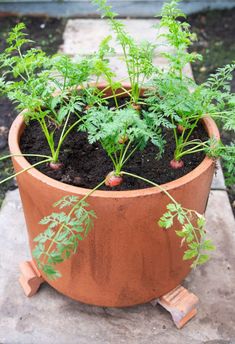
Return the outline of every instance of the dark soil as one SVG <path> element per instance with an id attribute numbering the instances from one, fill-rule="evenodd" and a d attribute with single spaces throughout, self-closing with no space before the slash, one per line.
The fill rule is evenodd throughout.
<path id="1" fill-rule="evenodd" d="M 10 30 L 16 25 L 21 22 L 25 23 L 26 27 L 25 31 L 29 36 L 29 38 L 35 42 L 34 47 L 41 49 L 49 54 L 53 54 L 57 52 L 59 46 L 63 43 L 62 38 L 67 19 L 62 19 L 46 17 L 38 17 L 34 16 L 30 17 L 22 16 L 13 16 L 11 17 L 1 17 L 0 36 L 0 51 L 4 50 L 6 46 L 6 39 Z"/>
<path id="2" fill-rule="evenodd" d="M 62 43 L 62 37 L 66 21 L 65 19 L 61 19 L 41 17 L 15 17 L 0 17 L 0 53 L 6 48 L 6 39 L 10 30 L 19 22 L 24 22 L 27 28 L 26 31 L 31 39 L 37 43 L 34 46 L 42 49 L 49 54 L 55 54 Z M 9 154 L 7 146 L 7 138 L 9 129 L 18 112 L 14 110 L 14 105 L 5 97 L 0 97 L 0 157 Z M 10 159 L 0 162 L 0 181 L 13 173 Z M 12 180 L 0 186 L 0 206 L 7 190 L 16 188 L 15 180 Z"/>
<path id="3" fill-rule="evenodd" d="M 198 41 L 192 46 L 192 50 L 198 52 L 203 55 L 203 61 L 198 61 L 192 65 L 194 77 L 198 83 L 204 82 L 210 74 L 215 72 L 218 67 L 223 67 L 225 64 L 233 62 L 235 58 L 235 7 L 234 9 L 215 11 L 211 11 L 192 15 L 187 18 L 192 27 L 192 30 L 198 35 Z M 224 130 L 221 133 L 222 141 L 227 144 L 235 140 L 235 134 Z M 229 196 L 235 216 L 235 185 L 229 185 L 228 190 Z M 231 88 L 232 92 L 235 92 L 235 71 L 234 76 L 231 82 Z"/>
<path id="4" fill-rule="evenodd" d="M 91 189 L 101 182 L 109 172 L 113 170 L 112 164 L 110 159 L 102 148 L 100 144 L 96 144 L 90 145 L 87 140 L 87 134 L 74 130 L 67 138 L 63 146 L 63 150 L 60 156 L 60 160 L 63 164 L 63 168 L 58 171 L 53 170 L 45 164 L 38 167 L 40 171 L 50 177 L 65 183 Z M 155 159 L 158 152 L 156 147 L 150 142 L 142 152 L 137 152 L 125 165 L 124 170 L 138 175 L 160 184 L 172 181 L 188 173 L 200 164 L 204 157 L 204 154 L 198 153 L 184 158 L 185 167 L 176 171 L 168 166 L 173 156 L 175 146 L 171 131 L 165 131 L 165 139 L 167 142 L 164 155 L 160 160 Z M 29 153 L 50 155 L 50 153 L 40 127 L 36 121 L 31 123 L 26 128 L 21 139 L 21 149 L 23 153 Z M 145 188 L 150 186 L 150 185 L 138 179 L 132 178 L 126 176 L 123 183 L 114 190 L 129 190 Z M 200 125 L 195 132 L 192 139 L 199 139 L 206 140 L 208 137 L 202 125 Z M 31 164 L 40 160 L 37 158 L 28 158 Z M 103 185 L 102 190 L 112 190 Z M 57 131 L 56 136 L 57 140 L 60 132 Z"/>
<path id="5" fill-rule="evenodd" d="M 203 61 L 198 61 L 193 64 L 193 70 L 196 81 L 200 83 L 205 81 L 211 73 L 214 73 L 218 67 L 223 67 L 225 64 L 233 62 L 235 57 L 235 42 L 234 38 L 235 34 L 235 7 L 234 9 L 219 11 L 212 11 L 190 15 L 187 19 L 191 26 L 193 32 L 197 33 L 198 41 L 192 46 L 191 50 L 196 51 L 203 55 Z M 231 83 L 232 89 L 235 92 L 235 77 Z"/>

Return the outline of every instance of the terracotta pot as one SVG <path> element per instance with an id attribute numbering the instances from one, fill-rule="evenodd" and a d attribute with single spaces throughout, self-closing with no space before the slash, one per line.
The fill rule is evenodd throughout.
<path id="1" fill-rule="evenodd" d="M 180 284 L 190 271 L 190 261 L 183 261 L 182 257 L 185 248 L 180 246 L 180 239 L 176 235 L 174 229 L 164 230 L 158 227 L 157 221 L 164 212 L 169 201 L 168 197 L 157 189 L 152 187 L 146 189 L 127 191 L 97 191 L 87 200 L 96 213 L 95 227 L 84 241 L 79 243 L 78 252 L 58 267 L 63 276 L 52 283 L 44 276 L 48 283 L 60 292 L 74 299 L 93 305 L 117 307 L 128 306 L 144 303 L 163 295 Z M 45 228 L 38 224 L 39 220 L 52 212 L 52 204 L 63 196 L 71 194 L 81 197 L 90 190 L 64 184 L 47 177 L 34 168 L 22 174 L 17 178 L 26 220 L 31 250 L 34 246 L 33 239 Z M 205 210 L 214 170 L 214 162 L 206 157 L 198 167 L 183 177 L 164 185 L 174 198 L 185 207 L 194 209 L 202 214 Z M 23 115 L 19 115 L 14 122 L 9 133 L 9 146 L 12 154 L 20 154 L 19 141 L 24 128 Z M 209 135 L 219 138 L 218 130 L 213 120 L 206 117 L 203 122 Z M 24 157 L 13 157 L 13 163 L 16 172 L 31 166 Z"/>

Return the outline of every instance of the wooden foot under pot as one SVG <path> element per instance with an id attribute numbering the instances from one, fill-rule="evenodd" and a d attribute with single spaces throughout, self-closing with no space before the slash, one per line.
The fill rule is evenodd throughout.
<path id="1" fill-rule="evenodd" d="M 159 304 L 169 312 L 170 312 L 174 323 L 179 330 L 191 319 L 198 313 L 196 307 L 199 301 L 198 297 L 194 294 L 190 292 L 182 286 L 179 286 L 174 289 L 168 293 L 150 303 L 154 306 L 157 304 Z"/>
<path id="2" fill-rule="evenodd" d="M 38 290 L 40 286 L 44 281 L 40 272 L 37 268 L 34 262 L 32 260 L 30 261 L 26 261 L 21 263 L 20 266 L 20 271 L 21 273 L 19 278 L 19 282 L 21 285 L 26 296 L 30 297 L 37 293 Z"/>

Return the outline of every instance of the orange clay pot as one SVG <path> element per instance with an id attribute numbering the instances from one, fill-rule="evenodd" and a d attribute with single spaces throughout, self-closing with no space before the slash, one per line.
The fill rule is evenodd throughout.
<path id="1" fill-rule="evenodd" d="M 127 191 L 97 191 L 88 198 L 88 202 L 96 214 L 95 227 L 84 241 L 79 243 L 78 252 L 68 260 L 57 266 L 63 276 L 55 281 L 45 280 L 58 291 L 74 299 L 90 304 L 101 306 L 121 307 L 144 303 L 163 295 L 180 284 L 190 271 L 190 261 L 183 261 L 182 258 L 185 248 L 180 245 L 181 239 L 176 236 L 174 229 L 179 229 L 179 225 L 166 231 L 158 227 L 157 221 L 166 210 L 166 206 L 169 202 L 168 197 L 156 188 L 152 187 L 146 189 Z M 53 211 L 52 204 L 57 201 L 63 196 L 72 194 L 81 197 L 87 194 L 89 190 L 64 184 L 52 179 L 33 168 L 17 177 L 27 225 L 31 251 L 34 246 L 33 239 L 45 228 L 37 223 L 44 217 Z M 194 209 L 202 214 L 205 210 L 214 170 L 214 161 L 206 157 L 198 167 L 186 175 L 164 186 L 176 200 L 185 207 Z M 19 141 L 25 126 L 22 115 L 18 115 L 12 126 L 9 135 L 9 146 L 12 154 L 20 154 Z M 219 138 L 219 132 L 213 120 L 206 117 L 203 122 L 209 135 Z M 31 166 L 24 157 L 13 157 L 14 170 L 17 172 Z"/>

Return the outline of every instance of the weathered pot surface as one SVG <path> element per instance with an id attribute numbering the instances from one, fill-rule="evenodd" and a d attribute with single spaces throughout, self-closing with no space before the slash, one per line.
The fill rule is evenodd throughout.
<path id="1" fill-rule="evenodd" d="M 174 229 L 164 230 L 158 227 L 157 221 L 164 212 L 169 201 L 168 197 L 157 189 L 152 187 L 146 189 L 127 191 L 97 191 L 89 197 L 88 202 L 96 214 L 95 227 L 84 241 L 79 243 L 78 252 L 58 267 L 63 276 L 55 281 L 46 281 L 60 292 L 72 298 L 86 303 L 103 306 L 121 307 L 144 303 L 163 295 L 181 283 L 190 271 L 190 261 L 183 261 L 182 258 L 185 247 L 181 247 L 180 240 L 176 235 Z M 37 223 L 46 215 L 49 215 L 53 210 L 52 204 L 57 201 L 63 196 L 73 194 L 81 197 L 90 190 L 64 184 L 48 177 L 37 170 L 32 168 L 17 177 L 26 220 L 31 250 L 34 246 L 33 239 L 45 228 Z M 201 164 L 190 173 L 164 186 L 177 201 L 187 208 L 191 208 L 201 213 L 205 210 L 214 170 L 214 162 L 206 156 Z M 24 128 L 23 116 L 19 115 L 14 122 L 9 133 L 9 146 L 12 154 L 20 154 L 19 140 Z M 204 124 L 209 135 L 219 139 L 219 132 L 213 120 L 205 117 Z M 13 162 L 16 172 L 31 166 L 24 157 L 14 157 Z"/>

